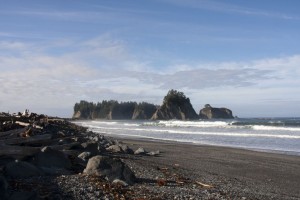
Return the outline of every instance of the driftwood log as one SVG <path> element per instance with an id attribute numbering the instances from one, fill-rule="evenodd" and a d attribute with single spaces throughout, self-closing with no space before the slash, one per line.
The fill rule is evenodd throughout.
<path id="1" fill-rule="evenodd" d="M 41 135 L 37 135 L 29 137 L 24 137 L 14 138 L 10 139 L 0 140 L 0 144 L 13 145 L 29 145 L 40 144 L 37 146 L 42 146 L 43 144 L 43 142 L 49 142 L 47 141 L 51 140 L 52 136 L 51 134 L 45 134 Z"/>
<path id="2" fill-rule="evenodd" d="M 40 148 L 39 147 L 35 147 L 19 146 L 2 145 L 4 144 L 0 145 L 0 156 L 5 156 L 12 157 L 16 159 L 22 159 L 28 156 L 31 156 L 39 152 L 40 150 Z"/>

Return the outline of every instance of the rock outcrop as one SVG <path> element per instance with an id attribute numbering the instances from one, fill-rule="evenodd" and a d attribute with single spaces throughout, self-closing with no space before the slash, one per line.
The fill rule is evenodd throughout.
<path id="1" fill-rule="evenodd" d="M 157 109 L 157 108 L 158 107 L 153 104 L 148 103 L 144 102 L 142 103 L 140 103 L 136 105 L 132 116 L 132 119 L 150 119 L 153 115 Z"/>
<path id="2" fill-rule="evenodd" d="M 132 102 L 120 102 L 112 100 L 108 101 L 104 101 L 96 103 L 84 101 L 80 101 L 80 103 L 76 103 L 74 107 L 74 113 L 72 119 L 98 119 L 119 120 L 142 119 L 150 119 L 155 111 L 157 107 L 153 104 L 148 103 L 144 102 L 140 103 Z"/>
<path id="3" fill-rule="evenodd" d="M 199 115 L 200 119 L 230 119 L 234 118 L 230 109 L 224 108 L 216 108 L 212 107 L 208 104 L 206 104 L 204 108 L 200 110 Z"/>
<path id="4" fill-rule="evenodd" d="M 163 105 L 159 107 L 154 114 L 151 119 L 154 120 L 167 120 L 174 119 L 185 120 L 189 120 L 198 119 L 198 116 L 192 106 L 190 102 L 190 99 L 185 96 L 182 92 L 179 92 L 175 90 L 170 90 L 167 95 L 167 96 L 164 97 Z"/>

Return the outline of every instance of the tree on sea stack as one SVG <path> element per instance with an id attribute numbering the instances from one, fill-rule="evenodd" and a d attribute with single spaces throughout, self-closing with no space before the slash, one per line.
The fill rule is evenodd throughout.
<path id="1" fill-rule="evenodd" d="M 185 96 L 184 93 L 176 90 L 171 89 L 164 98 L 163 103 L 156 111 L 152 117 L 151 119 L 154 120 L 167 120 L 172 119 L 187 120 L 198 119 L 198 115 L 197 114 L 193 108 L 190 102 L 190 99 Z"/>

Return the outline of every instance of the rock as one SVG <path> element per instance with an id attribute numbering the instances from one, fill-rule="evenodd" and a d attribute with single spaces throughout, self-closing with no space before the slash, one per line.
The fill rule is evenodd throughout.
<path id="1" fill-rule="evenodd" d="M 132 117 L 132 119 L 136 120 L 139 119 L 150 119 L 153 115 L 157 109 L 157 105 L 156 107 L 155 105 L 144 102 L 142 103 L 136 104 Z"/>
<path id="2" fill-rule="evenodd" d="M 146 152 L 144 148 L 141 147 L 137 149 L 134 153 L 136 155 L 146 154 Z"/>
<path id="3" fill-rule="evenodd" d="M 206 103 L 205 108 L 201 109 L 199 113 L 199 117 L 202 119 L 219 119 L 217 118 L 226 119 L 230 119 L 234 118 L 230 109 L 224 108 L 217 108 L 211 107 L 208 103 L 207 105 Z"/>
<path id="4" fill-rule="evenodd" d="M 82 153 L 78 155 L 78 158 L 85 162 L 87 162 L 92 156 L 91 152 L 82 152 Z"/>
<path id="5" fill-rule="evenodd" d="M 35 157 L 33 162 L 39 167 L 52 168 L 64 169 L 68 169 L 71 167 L 71 163 L 70 161 L 63 152 L 56 150 L 50 148 L 52 147 L 44 147 Z"/>
<path id="6" fill-rule="evenodd" d="M 120 159 L 112 158 L 107 157 L 98 155 L 91 158 L 90 158 L 86 167 L 83 172 L 90 175 L 104 176 L 107 179 L 112 182 L 116 179 L 119 179 L 126 182 L 126 183 L 131 185 L 136 182 L 136 178 L 134 174 L 129 167 L 124 164 Z"/>
<path id="7" fill-rule="evenodd" d="M 30 163 L 23 161 L 19 161 L 17 160 L 13 162 L 7 164 L 4 169 L 5 173 L 6 176 L 12 178 L 27 178 L 29 177 L 42 175 L 42 172 L 35 166 Z"/>
<path id="8" fill-rule="evenodd" d="M 123 152 L 129 154 L 133 154 L 133 150 L 132 149 L 128 147 L 128 145 L 123 144 L 119 144 L 119 145 Z"/>
<path id="9" fill-rule="evenodd" d="M 160 154 L 160 151 L 158 150 L 156 151 L 152 151 L 147 153 L 147 155 L 154 156 L 156 156 Z"/>
<path id="10" fill-rule="evenodd" d="M 151 119 L 154 120 L 168 120 L 172 119 L 185 120 L 190 120 L 197 119 L 199 118 L 197 114 L 193 108 L 190 102 L 190 99 L 185 96 L 182 92 L 179 92 L 175 90 L 170 90 L 167 95 L 167 96 L 164 97 L 163 105 L 159 107 L 153 115 Z"/>
<path id="11" fill-rule="evenodd" d="M 107 148 L 105 149 L 108 151 L 110 151 L 116 153 L 122 153 L 123 152 L 122 148 L 118 145 L 112 145 Z"/>
<path id="12" fill-rule="evenodd" d="M 8 184 L 4 176 L 0 175 L 0 199 L 3 199 L 4 200 L 8 198 Z"/>
<path id="13" fill-rule="evenodd" d="M 129 186 L 128 185 L 125 181 L 118 179 L 116 179 L 112 181 L 112 184 L 115 185 L 119 185 L 125 187 Z"/>
<path id="14" fill-rule="evenodd" d="M 98 155 L 100 153 L 99 148 L 99 146 L 97 142 L 84 142 L 86 143 L 82 143 L 81 146 L 83 150 L 89 152 L 93 155 Z"/>

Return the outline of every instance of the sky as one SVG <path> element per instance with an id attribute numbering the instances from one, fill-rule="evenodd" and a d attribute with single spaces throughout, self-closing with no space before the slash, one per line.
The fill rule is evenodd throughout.
<path id="1" fill-rule="evenodd" d="M 189 97 L 197 114 L 205 104 L 210 104 L 214 107 L 226 107 L 231 109 L 234 115 L 241 117 L 300 117 L 300 1 L 294 0 L 146 0 L 55 0 L 48 1 L 33 0 L 0 0 L 0 111 L 12 113 L 28 109 L 32 112 L 64 117 L 72 117 L 74 104 L 82 100 L 97 102 L 104 100 L 133 101 L 144 101 L 160 105 L 164 97 L 170 89 L 179 90 Z"/>

